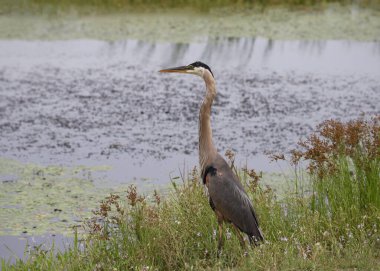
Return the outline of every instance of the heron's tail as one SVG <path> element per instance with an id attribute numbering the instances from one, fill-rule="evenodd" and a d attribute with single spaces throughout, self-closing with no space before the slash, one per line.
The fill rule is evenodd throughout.
<path id="1" fill-rule="evenodd" d="M 258 226 L 257 228 L 258 230 L 258 234 L 254 235 L 248 236 L 249 237 L 249 241 L 251 245 L 254 244 L 256 246 L 258 246 L 260 242 L 263 242 L 264 240 L 264 238 L 261 230 Z"/>

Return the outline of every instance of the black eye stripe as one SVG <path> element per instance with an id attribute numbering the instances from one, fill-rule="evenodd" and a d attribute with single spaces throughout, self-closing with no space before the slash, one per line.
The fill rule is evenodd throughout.
<path id="1" fill-rule="evenodd" d="M 209 66 L 199 61 L 198 61 L 196 62 L 195 62 L 191 64 L 190 65 L 194 67 L 202 67 L 208 70 L 209 70 L 213 77 L 214 77 L 214 76 Z"/>

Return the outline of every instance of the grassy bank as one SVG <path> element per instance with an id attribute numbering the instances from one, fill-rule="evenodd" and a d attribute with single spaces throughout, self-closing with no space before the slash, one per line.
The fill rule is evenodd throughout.
<path id="1" fill-rule="evenodd" d="M 5 12 L 28 13 L 35 13 L 46 12 L 57 13 L 74 9 L 82 13 L 94 12 L 99 13 L 115 12 L 137 10 L 173 9 L 184 8 L 198 11 L 207 12 L 215 8 L 232 7 L 238 9 L 253 8 L 264 9 L 268 7 L 279 6 L 284 6 L 290 8 L 322 8 L 329 4 L 351 5 L 353 1 L 341 0 L 325 0 L 321 1 L 313 0 L 287 0 L 283 1 L 275 0 L 220 0 L 216 1 L 208 0 L 183 0 L 179 1 L 171 0 L 141 0 L 137 1 L 133 0 L 48 0 L 31 0 L 21 1 L 3 0 L 2 10 Z M 357 6 L 364 7 L 379 8 L 380 4 L 380 0 L 357 1 Z"/>
<path id="2" fill-rule="evenodd" d="M 12 266 L 3 261 L 2 266 L 3 270 L 181 270 L 185 269 L 202 270 L 234 269 L 239 270 L 339 270 L 378 270 L 380 260 L 380 116 L 371 120 L 359 120 L 346 123 L 335 121 L 328 121 L 320 125 L 315 133 L 306 140 L 300 143 L 300 148 L 294 151 L 291 160 L 296 165 L 305 159 L 309 162 L 308 175 L 294 181 L 293 185 L 286 197 L 278 199 L 271 188 L 260 184 L 260 177 L 253 170 L 243 169 L 240 177 L 256 207 L 266 239 L 259 247 L 242 249 L 230 226 L 225 226 L 226 241 L 221 257 L 217 257 L 217 239 L 216 235 L 217 223 L 195 169 L 181 185 L 173 185 L 172 193 L 163 199 L 158 193 L 148 196 L 139 195 L 135 187 L 131 186 L 124 196 L 109 195 L 94 213 L 94 218 L 86 222 L 83 226 L 87 233 L 84 239 L 82 249 L 78 249 L 80 243 L 76 237 L 75 247 L 55 256 L 51 252 L 35 251 L 26 262 L 19 261 Z M 282 159 L 282 155 L 274 155 L 274 159 Z"/>

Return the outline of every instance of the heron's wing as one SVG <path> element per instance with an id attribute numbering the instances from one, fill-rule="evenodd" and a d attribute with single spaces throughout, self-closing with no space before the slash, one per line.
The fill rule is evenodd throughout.
<path id="1" fill-rule="evenodd" d="M 259 226 L 258 219 L 249 198 L 240 182 L 226 162 L 219 154 L 218 156 L 208 168 L 205 173 L 204 179 L 206 182 L 210 198 L 216 210 L 222 214 L 225 219 L 233 223 L 241 230 L 251 236 L 253 236 L 260 240 L 263 238 Z"/>

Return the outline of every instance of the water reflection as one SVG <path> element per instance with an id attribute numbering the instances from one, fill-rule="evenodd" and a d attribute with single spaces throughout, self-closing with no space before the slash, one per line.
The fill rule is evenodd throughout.
<path id="1" fill-rule="evenodd" d="M 273 50 L 273 46 L 274 44 L 272 39 L 268 39 L 270 40 L 267 40 L 267 42 L 264 52 L 263 56 L 265 59 L 270 56 L 271 51 Z"/>
<path id="2" fill-rule="evenodd" d="M 316 54 L 317 56 L 322 55 L 324 51 L 326 48 L 326 41 L 304 41 L 299 43 L 299 48 L 298 46 L 299 51 L 307 54 L 312 55 Z M 342 45 L 343 47 L 344 45 L 344 41 Z"/>
<path id="3" fill-rule="evenodd" d="M 189 44 L 181 43 L 177 43 L 175 44 L 174 44 L 169 52 L 170 52 L 170 56 L 168 58 L 166 63 L 165 64 L 169 65 L 176 62 L 176 60 L 182 59 L 189 49 Z M 165 61 L 164 59 L 163 61 Z"/>
<path id="4" fill-rule="evenodd" d="M 210 39 L 205 42 L 193 43 L 157 43 L 132 40 L 112 41 L 77 40 L 73 41 L 0 41 L 0 57 L 4 64 L 37 64 L 51 62 L 57 63 L 57 57 L 63 60 L 60 65 L 90 66 L 123 62 L 132 65 L 150 66 L 154 68 L 189 63 L 199 59 L 207 63 L 215 69 L 253 69 L 258 70 L 263 69 L 279 71 L 295 71 L 333 74 L 340 73 L 347 74 L 380 75 L 380 42 L 332 41 L 275 41 L 270 39 L 242 37 L 244 38 L 224 38 Z"/>

